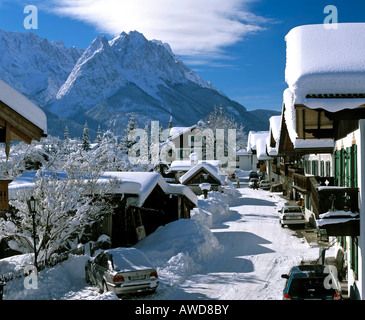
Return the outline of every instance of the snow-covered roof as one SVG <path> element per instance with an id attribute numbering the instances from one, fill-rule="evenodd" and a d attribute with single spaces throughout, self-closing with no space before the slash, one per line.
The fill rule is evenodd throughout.
<path id="1" fill-rule="evenodd" d="M 170 141 L 173 140 L 179 136 L 184 134 L 190 132 L 195 129 L 203 129 L 199 124 L 195 124 L 189 127 L 172 127 L 170 130 L 169 135 L 169 139 L 166 141 Z"/>
<path id="2" fill-rule="evenodd" d="M 258 160 L 268 160 L 272 159 L 267 153 L 267 141 L 269 137 L 270 136 L 266 136 L 266 138 L 263 138 L 257 139 L 256 143 L 257 157 Z"/>
<path id="3" fill-rule="evenodd" d="M 155 187 L 159 185 L 163 191 L 167 194 L 183 195 L 196 205 L 197 205 L 197 197 L 188 187 L 181 185 L 176 185 L 168 184 L 159 173 L 151 172 L 105 172 L 99 177 L 98 182 L 99 184 L 107 183 L 114 178 L 119 180 L 122 182 L 112 191 L 117 194 L 132 194 L 137 195 L 137 197 L 129 199 L 129 205 L 142 206 L 145 201 Z M 9 197 L 14 198 L 17 190 L 24 189 L 29 189 L 34 187 L 34 183 L 37 179 L 37 171 L 31 171 L 24 174 L 9 184 Z M 49 175 L 57 174 L 59 179 L 63 179 L 67 178 L 67 173 L 63 171 L 43 171 L 42 174 Z"/>
<path id="4" fill-rule="evenodd" d="M 247 150 L 240 150 L 236 152 L 236 156 L 251 156 L 252 154 L 252 152 L 248 152 Z"/>
<path id="5" fill-rule="evenodd" d="M 364 53 L 365 47 L 365 23 L 338 23 L 336 29 L 328 29 L 325 24 L 299 26 L 293 29 L 287 34 L 285 38 L 287 46 L 287 54 L 285 74 L 285 79 L 294 97 L 296 104 L 303 103 L 308 94 L 353 94 L 365 92 L 365 57 Z"/>
<path id="6" fill-rule="evenodd" d="M 280 134 L 281 130 L 281 126 L 282 116 L 280 115 L 278 116 L 273 116 L 269 119 L 270 127 L 270 135 L 266 138 L 267 150 L 268 155 L 272 156 L 276 156 L 278 153 Z M 275 146 L 273 148 L 271 145 L 271 136 L 272 136 L 275 142 Z"/>
<path id="7" fill-rule="evenodd" d="M 192 165 L 191 161 L 189 160 L 176 160 L 172 162 L 170 166 L 170 171 L 177 171 L 175 172 L 182 171 L 187 171 L 191 169 Z M 215 167 L 215 168 L 219 168 L 220 162 L 219 160 L 200 160 L 199 159 L 198 164 L 204 162 L 209 164 Z"/>
<path id="8" fill-rule="evenodd" d="M 253 150 L 257 150 L 257 141 L 260 139 L 266 139 L 269 134 L 269 131 L 250 131 L 248 137 L 247 151 L 249 152 Z"/>
<path id="9" fill-rule="evenodd" d="M 225 175 L 220 174 L 218 168 L 208 163 L 203 162 L 198 164 L 193 167 L 182 176 L 179 179 L 180 183 L 184 184 L 187 181 L 195 174 L 201 170 L 205 170 L 207 172 L 214 178 L 222 184 L 226 183 L 225 182 Z"/>
<path id="10" fill-rule="evenodd" d="M 4 103 L 9 107 L 41 129 L 46 135 L 47 131 L 47 121 L 45 113 L 37 106 L 23 95 L 9 85 L 7 83 L 0 79 L 0 100 Z"/>

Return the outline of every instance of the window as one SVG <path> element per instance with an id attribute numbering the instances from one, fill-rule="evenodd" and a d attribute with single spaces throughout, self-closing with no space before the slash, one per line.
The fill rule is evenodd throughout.
<path id="1" fill-rule="evenodd" d="M 312 163 L 312 175 L 317 176 L 319 175 L 318 168 L 318 160 L 313 160 Z"/>
<path id="2" fill-rule="evenodd" d="M 326 161 L 326 177 L 330 177 L 331 175 L 331 163 L 330 161 Z"/>
<path id="3" fill-rule="evenodd" d="M 358 186 L 357 171 L 357 147 L 358 146 L 354 145 L 345 149 L 338 150 L 334 152 L 334 168 L 335 186 L 344 186 L 356 188 Z"/>
<path id="4" fill-rule="evenodd" d="M 323 177 L 325 176 L 324 166 L 324 162 L 323 159 L 320 163 L 320 176 Z"/>
<path id="5" fill-rule="evenodd" d="M 306 160 L 305 161 L 304 165 L 305 163 L 305 172 L 306 174 L 310 174 L 311 173 L 310 168 L 310 161 Z"/>

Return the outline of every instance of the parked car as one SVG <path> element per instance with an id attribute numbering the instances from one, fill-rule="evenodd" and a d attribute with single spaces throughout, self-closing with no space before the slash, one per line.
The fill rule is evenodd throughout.
<path id="1" fill-rule="evenodd" d="M 301 207 L 299 206 L 283 206 L 281 210 L 279 210 L 280 215 L 279 216 L 279 223 L 280 221 L 282 228 L 286 225 L 305 225 L 305 217 Z"/>
<path id="2" fill-rule="evenodd" d="M 259 176 L 259 175 L 257 171 L 251 171 L 249 175 L 249 179 L 253 178 L 257 178 L 258 180 Z"/>
<path id="3" fill-rule="evenodd" d="M 249 181 L 249 187 L 255 189 L 257 189 L 259 185 L 259 181 L 258 178 L 251 178 Z"/>
<path id="4" fill-rule="evenodd" d="M 114 291 L 117 295 L 141 292 L 155 292 L 159 285 L 159 280 L 157 272 L 143 252 L 135 248 L 116 248 L 102 251 L 95 257 L 88 260 L 85 266 L 85 271 L 86 281 L 98 286 L 101 292 L 110 291 Z"/>
<path id="5" fill-rule="evenodd" d="M 341 300 L 342 298 L 341 286 L 336 274 L 336 269 L 334 266 L 326 265 L 299 265 L 291 268 L 290 272 L 281 276 L 283 278 L 287 279 L 283 292 L 283 300 Z"/>
<path id="6" fill-rule="evenodd" d="M 262 189 L 270 189 L 271 185 L 271 182 L 268 180 L 261 180 L 259 184 L 259 187 Z"/>

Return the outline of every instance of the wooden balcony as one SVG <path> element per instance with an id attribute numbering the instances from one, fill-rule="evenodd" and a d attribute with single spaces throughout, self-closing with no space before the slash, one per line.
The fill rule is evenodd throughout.
<path id="1" fill-rule="evenodd" d="M 288 173 L 287 173 L 290 178 L 293 179 L 293 175 L 295 174 L 304 175 L 304 169 L 302 168 L 298 168 L 290 166 L 288 168 Z"/>
<path id="2" fill-rule="evenodd" d="M 358 236 L 360 231 L 359 218 L 353 218 L 349 219 L 346 215 L 359 212 L 358 195 L 359 189 L 357 188 L 340 187 L 332 186 L 321 186 L 315 178 L 310 178 L 311 186 L 311 202 L 317 220 L 324 224 L 320 225 L 320 229 L 325 229 L 328 236 Z M 329 218 L 322 220 L 323 214 L 336 216 L 333 221 Z M 345 215 L 341 217 L 341 211 Z"/>
<path id="3" fill-rule="evenodd" d="M 359 208 L 358 199 L 359 188 L 354 188 L 331 186 L 327 186 L 321 185 L 318 181 L 316 177 L 309 177 L 311 189 L 310 191 L 311 201 L 317 219 L 321 213 L 322 214 L 332 210 L 343 210 L 347 211 L 358 212 Z"/>
<path id="4" fill-rule="evenodd" d="M 289 166 L 293 165 L 290 163 L 286 163 L 280 162 L 280 174 L 283 176 L 287 176 L 288 174 L 288 170 Z"/>
<path id="5" fill-rule="evenodd" d="M 293 176 L 294 188 L 296 189 L 302 193 L 306 194 L 310 194 L 311 188 L 311 184 L 309 178 L 311 178 L 302 174 L 294 173 L 293 172 L 292 178 Z"/>
<path id="6" fill-rule="evenodd" d="M 272 164 L 272 172 L 278 175 L 280 175 L 280 165 L 274 164 Z"/>

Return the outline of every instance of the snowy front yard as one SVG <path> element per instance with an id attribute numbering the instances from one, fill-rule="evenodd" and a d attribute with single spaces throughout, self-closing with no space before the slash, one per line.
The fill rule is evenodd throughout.
<path id="1" fill-rule="evenodd" d="M 313 260 L 318 258 L 319 252 L 318 248 L 309 246 L 305 239 L 296 237 L 294 231 L 281 227 L 278 221 L 278 209 L 286 202 L 277 194 L 261 190 L 252 190 L 248 188 L 248 179 L 245 174 L 241 179 L 241 187 L 235 195 L 227 195 L 211 192 L 208 199 L 199 198 L 198 209 L 194 211 L 193 219 L 176 221 L 158 229 L 135 246 L 146 254 L 157 268 L 161 282 L 156 294 L 141 297 L 142 299 L 165 300 L 190 300 L 207 299 L 230 300 L 257 300 L 280 299 L 285 281 L 280 274 L 287 273 L 292 266 L 298 264 L 303 260 Z M 68 299 L 102 300 L 119 299 L 114 293 L 99 294 L 97 288 L 89 285 L 85 282 L 84 266 L 89 256 L 71 256 L 66 262 L 40 272 L 37 284 L 39 289 L 24 289 L 24 278 L 8 282 L 4 291 L 4 300 L 25 299 L 55 300 Z M 14 266 L 19 264 L 16 257 L 0 260 L 0 270 L 10 271 Z M 22 256 L 22 260 L 32 259 L 28 256 Z"/>

